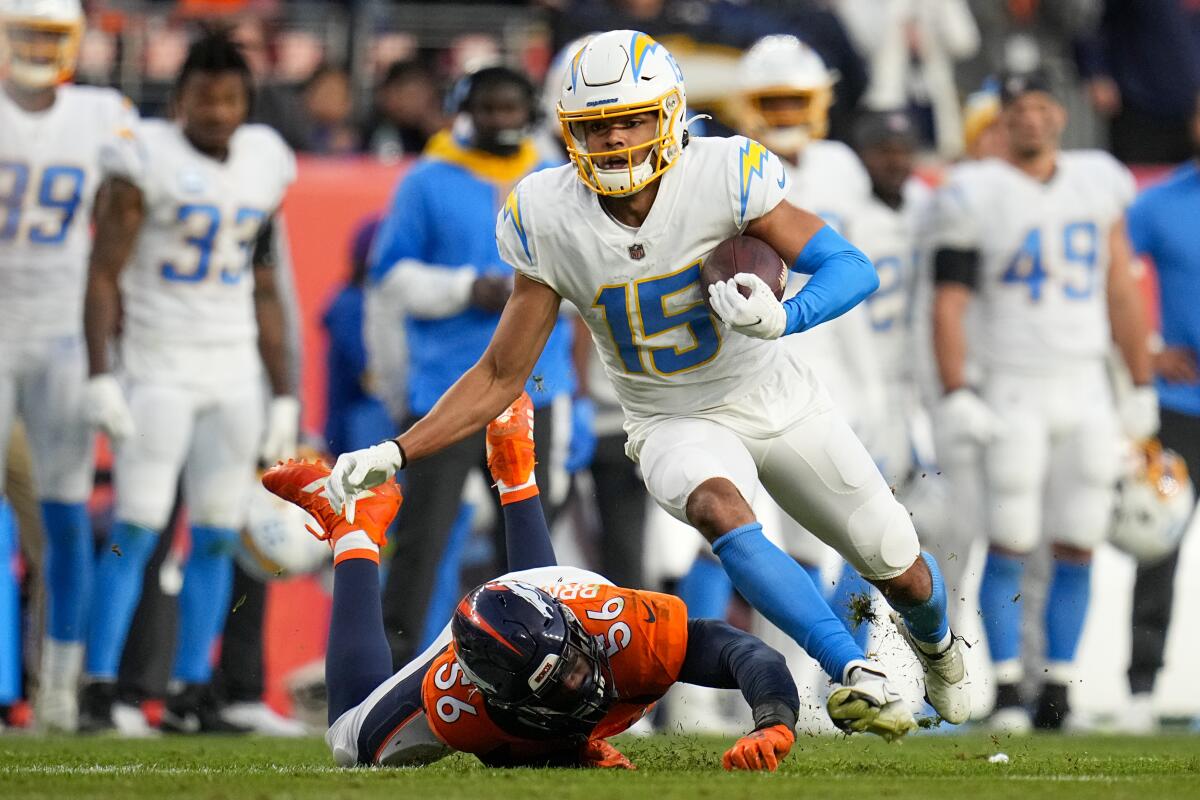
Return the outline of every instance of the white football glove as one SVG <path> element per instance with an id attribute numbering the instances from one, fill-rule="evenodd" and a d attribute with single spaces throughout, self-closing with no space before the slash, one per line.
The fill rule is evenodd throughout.
<path id="1" fill-rule="evenodd" d="M 87 421 L 104 432 L 115 443 L 132 435 L 135 431 L 135 422 L 121 386 L 112 374 L 106 373 L 90 377 L 85 387 L 85 412 Z"/>
<path id="2" fill-rule="evenodd" d="M 290 396 L 277 396 L 272 399 L 268 409 L 266 429 L 259 453 L 260 461 L 266 464 L 272 464 L 294 456 L 297 452 L 299 429 L 300 404 L 297 398 Z"/>
<path id="3" fill-rule="evenodd" d="M 762 339 L 777 339 L 784 334 L 787 322 L 786 310 L 767 284 L 756 275 L 749 273 L 738 273 L 728 280 L 715 282 L 709 286 L 710 306 L 730 328 L 746 336 Z M 739 285 L 751 289 L 751 297 L 744 297 L 739 290 Z"/>
<path id="4" fill-rule="evenodd" d="M 353 523 L 355 515 L 355 503 L 362 492 L 383 483 L 393 476 L 397 470 L 403 467 L 403 460 L 399 445 L 392 439 L 376 445 L 339 456 L 326 483 L 326 495 L 335 513 L 344 513 L 348 522 Z"/>
<path id="5" fill-rule="evenodd" d="M 1158 397 L 1154 386 L 1134 386 L 1120 399 L 1118 410 L 1122 427 L 1125 434 L 1136 442 L 1140 442 L 1152 437 L 1158 433 L 1160 425 Z"/>
<path id="6" fill-rule="evenodd" d="M 966 442 L 978 444 L 987 444 L 999 436 L 1003 428 L 1003 422 L 995 413 L 975 392 L 968 388 L 960 388 L 949 393 L 942 400 L 939 408 L 938 419 L 943 428 L 947 440 L 953 443 Z"/>

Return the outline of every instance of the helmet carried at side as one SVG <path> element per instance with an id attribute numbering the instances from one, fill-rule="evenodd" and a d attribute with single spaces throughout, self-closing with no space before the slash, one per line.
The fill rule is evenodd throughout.
<path id="1" fill-rule="evenodd" d="M 526 724 L 549 732 L 585 732 L 604 717 L 615 695 L 607 658 L 598 641 L 589 634 L 568 607 L 536 587 L 517 580 L 500 580 L 484 584 L 471 591 L 457 606 L 451 625 L 457 659 L 466 676 L 479 688 L 491 705 L 511 713 Z"/>
<path id="2" fill-rule="evenodd" d="M 675 164 L 686 142 L 685 127 L 686 99 L 682 73 L 675 60 L 665 48 L 645 33 L 628 30 L 616 30 L 597 35 L 586 42 L 573 56 L 565 73 L 557 111 L 567 152 L 577 169 L 580 179 L 593 191 L 604 196 L 628 196 L 646 187 Z M 648 142 L 631 147 L 591 152 L 585 139 L 588 124 L 641 113 L 653 114 L 656 131 Z M 618 167 L 605 167 L 605 162 L 623 158 L 624 164 Z"/>
<path id="3" fill-rule="evenodd" d="M 0 5 L 0 60 L 6 63 L 9 78 L 16 84 L 32 89 L 49 88 L 69 79 L 75 70 L 84 26 L 84 16 L 79 0 L 1 0 Z"/>
<path id="4" fill-rule="evenodd" d="M 1149 440 L 1132 450 L 1127 475 L 1119 485 L 1109 540 L 1114 546 L 1143 562 L 1153 562 L 1165 557 L 1179 546 L 1192 515 L 1195 503 L 1194 489 L 1183 459 L 1175 452 L 1164 448 L 1158 440 Z"/>

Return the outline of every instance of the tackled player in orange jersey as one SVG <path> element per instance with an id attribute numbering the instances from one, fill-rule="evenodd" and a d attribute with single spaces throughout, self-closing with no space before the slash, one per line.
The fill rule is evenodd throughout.
<path id="1" fill-rule="evenodd" d="M 774 770 L 793 744 L 799 696 L 782 657 L 755 637 L 714 620 L 689 620 L 684 602 L 670 595 L 617 587 L 598 574 L 556 564 L 533 475 L 535 457 L 531 404 L 524 394 L 487 428 L 488 464 L 499 491 L 505 519 L 509 573 L 474 589 L 458 604 L 450 624 L 425 652 L 393 674 L 380 606 L 378 562 L 388 526 L 401 504 L 400 490 L 390 481 L 359 494 L 354 524 L 333 511 L 322 490 L 329 469 L 321 463 L 287 462 L 269 470 L 262 481 L 270 491 L 308 511 L 321 526 L 313 534 L 330 542 L 335 554 L 334 603 L 326 661 L 330 727 L 326 739 L 338 764 L 399 766 L 429 763 L 454 751 L 470 752 L 491 766 L 542 765 L 635 768 L 607 739 L 630 728 L 678 681 L 740 690 L 753 711 L 755 730 L 735 743 L 723 757 L 725 769 Z"/>

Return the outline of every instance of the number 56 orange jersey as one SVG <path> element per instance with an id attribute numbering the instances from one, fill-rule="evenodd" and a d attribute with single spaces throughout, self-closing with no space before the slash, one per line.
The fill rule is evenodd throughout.
<path id="1" fill-rule="evenodd" d="M 677 679 L 687 651 L 687 613 L 685 604 L 674 596 L 595 583 L 559 583 L 539 587 L 561 601 L 575 614 L 585 629 L 606 647 L 618 699 L 591 734 L 591 738 L 606 738 L 622 732 L 639 720 Z M 512 758 L 531 757 L 563 749 L 562 741 L 525 739 L 501 729 L 489 716 L 480 691 L 465 677 L 455 658 L 453 643 L 429 665 L 422 686 L 422 699 L 430 727 L 438 739 L 453 749 L 482 757 L 504 747 Z"/>

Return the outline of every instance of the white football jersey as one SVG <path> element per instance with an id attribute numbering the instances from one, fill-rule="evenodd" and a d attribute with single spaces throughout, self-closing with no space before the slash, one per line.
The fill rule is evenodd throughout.
<path id="1" fill-rule="evenodd" d="M 146 214 L 132 258 L 121 275 L 125 343 L 200 345 L 254 343 L 257 333 L 250 260 L 255 240 L 264 222 L 278 209 L 296 173 L 295 158 L 276 131 L 261 125 L 242 125 L 233 136 L 226 161 L 217 161 L 195 150 L 174 122 L 148 119 L 136 128 L 140 154 L 136 160 L 106 162 L 111 171 L 135 183 L 142 190 Z"/>
<path id="2" fill-rule="evenodd" d="M 1055 174 L 1042 184 L 1003 160 L 991 159 L 956 166 L 935 201 L 931 233 L 933 251 L 944 248 L 977 251 L 980 257 L 976 293 L 979 310 L 978 353 L 972 354 L 984 369 L 996 367 L 1046 371 L 1078 358 L 1103 358 L 1111 346 L 1106 294 L 1109 233 L 1135 195 L 1133 176 L 1109 154 L 1099 151 L 1067 151 L 1059 154 Z"/>
<path id="3" fill-rule="evenodd" d="M 814 140 L 806 146 L 797 165 L 784 162 L 792 184 L 788 199 L 792 204 L 818 215 L 844 236 L 850 228 L 853 219 L 871 196 L 870 179 L 857 155 L 844 143 L 828 140 Z"/>
<path id="4" fill-rule="evenodd" d="M 522 274 L 547 285 L 576 306 L 589 329 L 626 415 L 626 427 L 633 449 L 655 420 L 716 410 L 777 377 L 782 365 L 779 344 L 732 333 L 710 312 L 700 292 L 701 262 L 717 244 L 742 232 L 749 223 L 773 209 L 788 194 L 788 179 L 779 158 L 749 138 L 693 138 L 674 167 L 663 174 L 655 202 L 640 230 L 616 223 L 603 209 L 597 196 L 580 181 L 572 164 L 528 175 L 510 195 L 496 222 L 500 256 Z"/>
<path id="5" fill-rule="evenodd" d="M 0 322 L 0 342 L 79 334 L 82 327 L 82 304 L 91 239 L 90 225 L 94 198 L 101 178 L 101 150 L 133 149 L 132 130 L 137 118 L 135 109 L 116 91 L 107 89 L 66 85 L 57 88 L 54 104 L 44 112 L 25 112 L 0 89 L 0 298 L 4 298 Z"/>
<path id="6" fill-rule="evenodd" d="M 918 178 L 909 178 L 903 189 L 903 201 L 900 209 L 893 209 L 873 194 L 854 219 L 849 234 L 853 241 L 871 260 L 876 268 L 880 282 L 879 288 L 868 297 L 864 305 L 875 334 L 876 350 L 886 381 L 898 383 L 907 379 L 914 356 L 914 305 L 917 295 L 918 261 L 920 254 L 919 229 L 932 195 L 931 190 Z"/>

